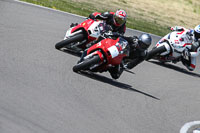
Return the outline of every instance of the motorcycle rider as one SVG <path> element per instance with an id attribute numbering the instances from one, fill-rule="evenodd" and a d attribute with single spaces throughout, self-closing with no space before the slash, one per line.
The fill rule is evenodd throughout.
<path id="1" fill-rule="evenodd" d="M 151 36 L 148 34 L 144 33 L 139 36 L 140 37 L 135 36 L 131 37 L 126 37 L 124 36 L 123 38 L 128 41 L 130 47 L 129 52 L 129 56 L 125 58 L 124 58 L 123 62 L 119 65 L 118 65 L 111 69 L 109 69 L 110 74 L 112 78 L 117 79 L 119 78 L 122 73 L 124 69 L 131 69 L 138 65 L 139 64 L 144 61 L 147 56 L 147 50 L 151 44 L 152 40 Z"/>
<path id="2" fill-rule="evenodd" d="M 147 56 L 147 50 L 150 45 L 151 45 L 152 39 L 150 35 L 148 34 L 142 33 L 139 37 L 135 36 L 131 37 L 121 36 L 123 38 L 128 41 L 129 48 L 128 46 L 129 53 L 128 51 L 129 55 L 129 56 L 125 58 L 124 59 L 121 63 L 122 64 L 117 65 L 113 67 L 110 67 L 108 70 L 110 74 L 113 79 L 118 79 L 122 73 L 124 69 L 131 69 L 138 65 L 139 64 L 144 61 Z M 79 59 L 78 63 L 82 62 L 84 58 L 87 54 L 87 48 L 83 53 L 80 60 Z M 116 34 L 116 37 L 120 35 Z"/>
<path id="3" fill-rule="evenodd" d="M 113 12 L 107 12 L 101 13 L 95 12 L 89 15 L 89 18 L 94 19 L 96 19 L 105 20 L 107 24 L 111 26 L 113 30 L 113 32 L 117 32 L 121 34 L 121 35 L 125 35 L 124 34 L 126 30 L 126 23 L 127 15 L 125 11 L 121 9 L 118 9 L 115 13 Z"/>
<path id="4" fill-rule="evenodd" d="M 107 24 L 107 29 L 105 30 L 107 30 L 106 32 L 109 34 L 109 33 L 107 31 L 111 31 L 112 31 L 112 34 L 115 34 L 117 36 L 123 36 L 126 30 L 126 23 L 127 15 L 125 11 L 121 9 L 118 9 L 115 13 L 113 12 L 107 12 L 101 13 L 95 12 L 89 15 L 89 18 L 94 19 L 98 19 L 105 20 Z M 105 39 L 105 37 L 106 36 L 110 36 L 105 33 L 104 35 L 105 35 L 104 37 L 101 37 L 101 36 L 96 40 L 93 41 L 86 45 L 86 49 L 84 50 L 82 55 L 80 61 L 77 62 L 81 62 L 82 61 L 84 56 L 86 56 L 87 52 L 87 49 L 93 45 L 99 42 L 103 39 Z"/>
<path id="5" fill-rule="evenodd" d="M 124 35 L 124 34 L 126 30 L 126 23 L 127 15 L 125 11 L 121 9 L 119 9 L 115 12 L 105 12 L 103 13 L 95 12 L 91 14 L 90 14 L 88 18 L 95 20 L 96 19 L 105 20 L 107 25 L 107 27 L 109 27 L 108 31 L 109 30 L 113 30 L 111 31 L 114 32 L 120 35 Z M 99 37 L 101 38 L 96 39 L 98 40 L 93 41 L 86 45 L 86 49 L 87 48 L 98 42 L 102 40 L 103 38 Z M 70 26 L 70 27 L 74 27 L 74 26 L 78 25 L 78 23 L 74 24 L 73 22 Z"/>
<path id="6" fill-rule="evenodd" d="M 188 70 L 193 71 L 195 69 L 196 65 L 196 57 L 199 55 L 200 51 L 200 25 L 198 25 L 193 29 L 187 29 L 183 27 L 179 26 L 171 27 L 171 31 L 175 31 L 180 32 L 176 34 L 181 34 L 182 40 L 184 41 L 188 40 L 186 41 L 190 42 L 185 44 L 187 45 L 191 45 L 191 50 L 187 49 L 183 52 L 183 56 L 186 57 L 181 59 L 181 60 L 183 64 L 184 65 L 186 66 Z"/>

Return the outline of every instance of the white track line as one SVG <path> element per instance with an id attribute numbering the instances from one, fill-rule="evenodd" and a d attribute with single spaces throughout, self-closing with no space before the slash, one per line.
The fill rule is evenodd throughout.
<path id="1" fill-rule="evenodd" d="M 39 5 L 35 4 L 22 1 L 18 0 L 14 0 L 14 1 L 25 4 L 38 7 L 50 10 L 62 13 L 71 15 L 83 18 L 87 18 L 86 17 L 74 14 L 66 12 L 59 10 L 47 7 L 46 7 Z"/>
<path id="2" fill-rule="evenodd" d="M 71 13 L 66 12 L 59 10 L 47 7 L 46 7 L 39 5 L 26 2 L 18 0 L 14 0 L 14 1 L 25 4 L 38 7 L 45 9 L 54 11 L 66 14 L 78 17 L 85 18 L 86 18 L 86 17 Z M 127 29 L 138 32 L 145 33 L 145 32 L 134 29 L 127 28 Z M 153 34 L 149 33 L 150 35 L 160 38 L 160 36 Z"/>
<path id="3" fill-rule="evenodd" d="M 200 125 L 200 121 L 193 121 L 191 122 L 186 123 L 182 128 L 181 127 L 180 133 L 187 133 L 187 132 L 191 127 L 196 125 Z"/>

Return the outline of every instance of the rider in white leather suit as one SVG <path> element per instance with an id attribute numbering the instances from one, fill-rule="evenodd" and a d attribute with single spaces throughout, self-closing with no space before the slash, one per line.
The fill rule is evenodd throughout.
<path id="1" fill-rule="evenodd" d="M 181 34 L 183 41 L 185 41 L 185 45 L 191 45 L 191 49 L 186 50 L 183 52 L 183 56 L 187 56 L 189 58 L 187 59 L 183 58 L 182 61 L 183 65 L 184 65 L 191 71 L 193 71 L 195 69 L 196 65 L 196 58 L 200 53 L 200 25 L 198 25 L 193 29 L 187 29 L 183 27 L 179 26 L 171 27 L 172 32 L 173 31 L 175 31 L 180 32 L 177 34 Z"/>

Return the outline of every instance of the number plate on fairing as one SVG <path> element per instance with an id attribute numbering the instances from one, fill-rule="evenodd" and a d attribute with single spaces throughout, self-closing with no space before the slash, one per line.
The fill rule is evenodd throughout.
<path id="1" fill-rule="evenodd" d="M 103 28 L 98 26 L 101 24 L 101 21 L 96 21 L 89 27 L 88 31 L 90 31 L 90 36 L 96 38 L 98 38 L 100 35 L 100 33 L 102 29 Z"/>
<path id="2" fill-rule="evenodd" d="M 108 49 L 112 57 L 113 58 L 114 58 L 119 55 L 119 52 L 117 47 L 115 46 L 113 46 L 109 48 Z"/>

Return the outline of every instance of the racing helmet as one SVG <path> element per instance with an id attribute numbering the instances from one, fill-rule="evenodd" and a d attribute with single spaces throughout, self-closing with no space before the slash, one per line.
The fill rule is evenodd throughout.
<path id="1" fill-rule="evenodd" d="M 194 29 L 194 35 L 195 39 L 198 39 L 196 40 L 200 39 L 200 25 L 197 25 Z"/>
<path id="2" fill-rule="evenodd" d="M 115 26 L 119 26 L 123 25 L 126 21 L 127 17 L 127 15 L 125 11 L 121 9 L 120 9 L 116 11 L 113 17 L 114 24 Z"/>
<path id="3" fill-rule="evenodd" d="M 152 39 L 150 35 L 146 33 L 144 33 L 140 35 L 138 39 L 138 43 L 139 49 L 144 51 L 144 50 L 148 49 L 152 42 Z"/>

